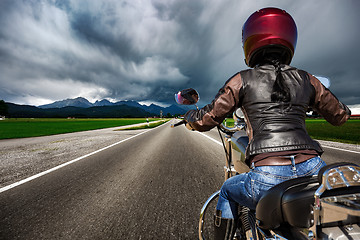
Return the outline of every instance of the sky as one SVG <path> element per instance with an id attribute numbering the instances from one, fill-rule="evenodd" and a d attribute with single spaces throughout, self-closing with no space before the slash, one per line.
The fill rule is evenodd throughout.
<path id="1" fill-rule="evenodd" d="M 360 0 L 304 0 L 300 1 L 280 0 L 124 0 L 0 0 L 0 99 L 18 104 L 41 105 L 68 98 L 84 97 L 91 101 L 106 99 L 111 101 L 128 100 L 165 105 L 174 104 L 174 93 L 182 89 L 192 87 L 198 90 L 202 104 L 210 102 L 229 77 L 246 68 L 242 46 L 242 27 L 247 18 L 256 10 L 266 7 L 276 7 L 284 9 L 293 16 L 298 28 L 298 40 L 294 57 L 291 65 L 307 71 L 314 75 L 328 77 L 331 83 L 330 90 L 345 104 L 360 108 L 360 81 L 358 75 L 360 67 L 360 29 L 358 25 L 360 21 Z"/>

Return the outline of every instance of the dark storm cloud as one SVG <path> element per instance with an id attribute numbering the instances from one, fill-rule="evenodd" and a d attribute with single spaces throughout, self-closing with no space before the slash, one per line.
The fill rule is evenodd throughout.
<path id="1" fill-rule="evenodd" d="M 117 100 L 128 99 L 169 103 L 173 103 L 173 94 L 180 89 L 190 87 L 198 88 L 203 103 L 210 101 L 224 82 L 236 72 L 246 68 L 241 43 L 241 31 L 242 25 L 248 16 L 257 9 L 268 6 L 274 6 L 286 9 L 295 19 L 298 25 L 299 37 L 293 64 L 316 75 L 329 77 L 332 82 L 330 89 L 343 101 L 348 104 L 360 104 L 359 85 L 356 70 L 360 67 L 357 58 L 360 52 L 356 45 L 360 35 L 357 25 L 359 21 L 358 12 L 360 6 L 358 1 L 305 1 L 297 2 L 264 0 L 255 2 L 251 0 L 205 1 L 180 0 L 164 1 L 157 0 L 149 1 L 87 1 L 83 0 L 51 1 L 11 1 L 3 0 L 0 4 L 0 87 L 0 99 L 21 103 L 39 104 L 71 97 L 83 96 L 91 100 L 106 98 Z"/>
<path id="2" fill-rule="evenodd" d="M 77 1 L 60 6 L 47 1 L 41 2 L 9 2 L 5 4 L 10 11 L 2 13 L 1 24 L 6 26 L 1 32 L 5 37 L 1 39 L 1 64 L 2 75 L 0 80 L 2 87 L 0 94 L 5 100 L 14 101 L 32 101 L 37 98 L 54 100 L 83 94 L 89 98 L 104 98 L 145 100 L 150 98 L 149 93 L 159 85 L 168 85 L 173 82 L 174 87 L 188 78 L 181 74 L 173 59 L 165 56 L 172 44 L 171 39 L 165 39 L 169 44 L 158 41 L 162 28 L 168 28 L 171 32 L 172 26 L 165 24 L 153 17 L 152 8 L 140 3 L 129 5 L 123 4 L 117 5 L 110 2 L 102 3 L 98 2 L 90 3 Z M 140 13 L 137 8 L 145 8 Z"/>
<path id="3" fill-rule="evenodd" d="M 360 50 L 356 45 L 360 36 L 360 31 L 357 25 L 360 21 L 358 12 L 360 8 L 360 1 L 344 1 L 340 2 L 334 1 L 330 1 L 325 4 L 318 1 L 315 3 L 309 3 L 302 8 L 298 9 L 293 9 L 294 13 L 294 18 L 299 19 L 300 24 L 298 29 L 299 33 L 298 44 L 293 64 L 303 68 L 316 75 L 321 75 L 329 77 L 331 84 L 330 89 L 344 102 L 348 104 L 356 104 L 360 102 L 360 95 L 358 89 L 360 89 L 360 83 L 356 68 L 359 69 L 360 65 L 358 58 Z M 306 15 L 309 17 L 303 19 L 300 17 Z"/>

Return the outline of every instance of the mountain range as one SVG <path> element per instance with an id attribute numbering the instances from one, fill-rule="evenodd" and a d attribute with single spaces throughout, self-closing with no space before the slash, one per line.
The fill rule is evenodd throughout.
<path id="1" fill-rule="evenodd" d="M 168 107 L 161 107 L 157 105 L 153 104 L 149 105 L 150 106 L 140 104 L 136 101 L 130 100 L 124 101 L 120 101 L 113 103 L 105 99 L 98 101 L 98 100 L 94 103 L 89 102 L 86 98 L 79 97 L 72 99 L 68 99 L 54 102 L 50 104 L 41 105 L 37 107 L 44 109 L 55 108 L 72 107 L 87 108 L 94 107 L 113 106 L 126 105 L 126 106 L 139 108 L 153 114 L 159 115 L 161 110 L 165 114 L 169 113 L 173 115 L 176 114 L 183 114 L 186 109 L 180 107 L 174 104 Z"/>
<path id="2" fill-rule="evenodd" d="M 82 97 L 79 97 L 74 99 L 68 99 L 54 102 L 50 104 L 42 105 L 37 107 L 28 105 L 19 105 L 11 103 L 7 103 L 9 116 L 14 118 L 31 117 L 86 117 L 93 118 L 111 117 L 115 118 L 122 117 L 146 117 L 159 116 L 162 112 L 162 116 L 171 115 L 183 114 L 188 110 L 177 105 L 172 105 L 168 107 L 162 107 L 154 104 L 148 105 L 150 106 L 140 104 L 135 101 L 121 101 L 113 103 L 105 99 L 94 103 L 89 102 L 88 100 Z"/>

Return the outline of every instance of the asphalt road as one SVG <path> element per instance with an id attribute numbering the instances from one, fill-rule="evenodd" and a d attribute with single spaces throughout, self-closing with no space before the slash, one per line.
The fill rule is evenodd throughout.
<path id="1" fill-rule="evenodd" d="M 221 186 L 223 179 L 223 164 L 224 154 L 220 145 L 195 132 L 191 132 L 181 126 L 173 129 L 166 124 L 131 139 L 16 187 L 0 193 L 0 239 L 196 239 L 199 213 L 202 206 L 206 199 Z M 360 154 L 326 149 L 328 155 L 324 155 L 325 161 L 332 161 L 337 157 L 356 162 Z M 213 131 L 206 134 L 219 141 L 218 133 Z"/>
<path id="2" fill-rule="evenodd" d="M 183 127 L 171 129 L 168 123 L 164 125 L 113 147 L 4 192 L 0 193 L 0 239 L 196 239 L 197 235 L 198 216 L 202 205 L 209 195 L 220 187 L 222 179 L 222 164 L 223 154 L 220 146 L 198 134 L 187 130 Z"/>

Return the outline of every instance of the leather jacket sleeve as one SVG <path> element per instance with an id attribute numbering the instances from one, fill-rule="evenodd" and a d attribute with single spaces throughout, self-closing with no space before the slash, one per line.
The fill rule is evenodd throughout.
<path id="1" fill-rule="evenodd" d="M 351 114 L 350 109 L 346 105 L 342 103 L 332 94 L 330 90 L 323 86 L 319 80 L 315 77 L 313 75 L 309 74 L 311 84 L 312 84 L 315 90 L 315 95 L 313 99 L 312 106 L 315 110 L 323 116 L 327 121 L 333 125 L 338 126 L 342 125 L 347 121 Z"/>
<path id="2" fill-rule="evenodd" d="M 185 119 L 192 128 L 199 131 L 207 131 L 220 124 L 225 119 L 227 115 L 232 113 L 239 105 L 240 92 L 242 87 L 242 83 L 240 73 L 237 73 L 227 81 L 223 87 L 219 91 L 214 100 L 209 104 L 199 110 L 191 110 L 186 113 L 184 117 Z"/>

